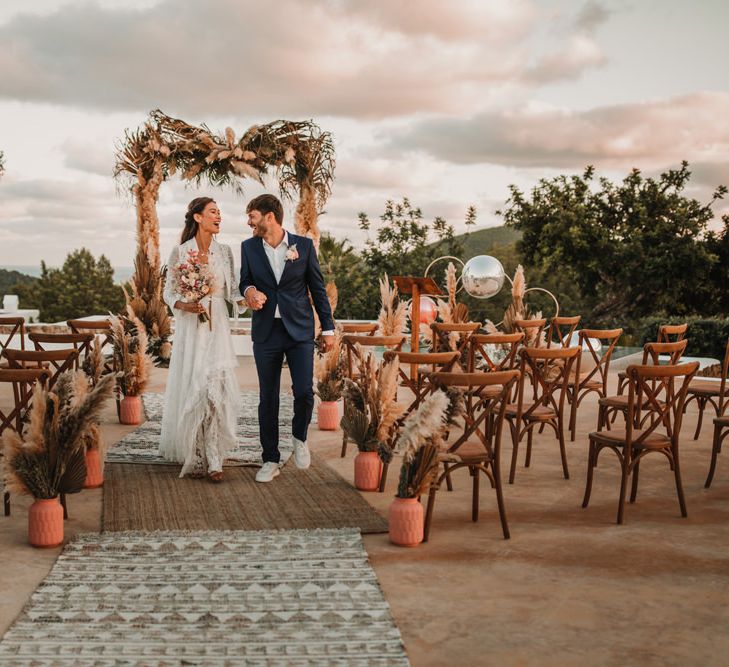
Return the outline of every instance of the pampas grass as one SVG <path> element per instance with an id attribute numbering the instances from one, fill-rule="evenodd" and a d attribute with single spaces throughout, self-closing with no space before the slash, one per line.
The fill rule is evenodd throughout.
<path id="1" fill-rule="evenodd" d="M 124 396 L 138 396 L 144 392 L 149 378 L 152 362 L 146 350 L 148 342 L 144 326 L 136 317 L 111 316 L 110 320 L 115 362 L 118 373 L 118 385 L 121 392 Z"/>
<path id="2" fill-rule="evenodd" d="M 333 337 L 333 347 L 326 353 L 318 353 L 314 360 L 314 377 L 316 381 L 316 393 L 322 401 L 336 401 L 341 398 L 344 385 L 344 362 L 342 352 L 342 331 L 338 326 Z"/>
<path id="3" fill-rule="evenodd" d="M 403 301 L 398 298 L 398 288 L 394 285 L 390 285 L 389 278 L 386 273 L 383 278 L 379 280 L 380 293 L 381 297 L 381 307 L 377 322 L 378 324 L 378 335 L 389 336 L 402 335 L 405 329 L 407 319 L 408 301 Z"/>
<path id="4" fill-rule="evenodd" d="M 24 436 L 9 428 L 3 433 L 4 475 L 8 490 L 14 493 L 27 494 L 42 499 L 54 498 L 61 493 L 75 493 L 81 490 L 85 481 L 84 440 L 89 431 L 96 423 L 105 402 L 112 394 L 115 378 L 111 375 L 103 376 L 91 390 L 85 375 L 79 371 L 67 371 L 60 376 L 52 390 L 47 390 L 38 383 L 34 391 L 28 427 Z"/>

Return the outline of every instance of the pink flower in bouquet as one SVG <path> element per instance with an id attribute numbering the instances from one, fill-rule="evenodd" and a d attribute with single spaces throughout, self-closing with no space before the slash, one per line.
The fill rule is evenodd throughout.
<path id="1" fill-rule="evenodd" d="M 182 262 L 173 268 L 173 277 L 180 286 L 184 300 L 189 303 L 199 302 L 213 291 L 214 285 L 214 277 L 210 271 L 209 266 L 200 262 L 198 251 L 190 249 L 187 255 L 187 260 Z M 209 321 L 208 313 L 200 313 L 198 317 L 201 322 Z"/>

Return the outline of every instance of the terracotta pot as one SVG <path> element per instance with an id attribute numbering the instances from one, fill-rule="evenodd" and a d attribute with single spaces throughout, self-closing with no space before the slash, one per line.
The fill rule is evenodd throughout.
<path id="1" fill-rule="evenodd" d="M 422 542 L 424 534 L 424 513 L 422 505 L 417 498 L 400 498 L 396 497 L 390 507 L 388 513 L 389 533 L 390 541 L 399 546 L 414 547 Z"/>
<path id="2" fill-rule="evenodd" d="M 319 430 L 332 431 L 336 431 L 339 427 L 340 419 L 338 403 L 334 401 L 322 401 L 319 405 L 317 411 L 317 421 Z"/>
<path id="3" fill-rule="evenodd" d="M 95 449 L 88 449 L 85 454 L 86 470 L 86 479 L 84 484 L 84 488 L 97 488 L 102 486 L 104 481 L 102 467 L 102 462 L 99 450 L 94 448 Z"/>
<path id="4" fill-rule="evenodd" d="M 363 491 L 376 491 L 379 487 L 382 471 L 382 463 L 377 452 L 359 452 L 354 459 L 354 481 L 357 489 Z"/>
<path id="5" fill-rule="evenodd" d="M 124 396 L 120 402 L 119 419 L 121 424 L 130 425 L 138 425 L 142 423 L 142 407 L 141 396 Z"/>
<path id="6" fill-rule="evenodd" d="M 58 497 L 51 499 L 36 499 L 29 509 L 28 518 L 28 531 L 29 541 L 32 546 L 42 548 L 51 548 L 60 546 L 63 542 L 64 536 L 64 529 L 63 510 Z"/>

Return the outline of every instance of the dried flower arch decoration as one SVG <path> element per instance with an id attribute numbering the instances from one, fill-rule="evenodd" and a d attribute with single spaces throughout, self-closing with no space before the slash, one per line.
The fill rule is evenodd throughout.
<path id="1" fill-rule="evenodd" d="M 317 219 L 331 191 L 335 163 L 332 137 L 311 121 L 293 121 L 279 120 L 263 125 L 251 126 L 237 142 L 232 128 L 226 128 L 224 136 L 215 135 L 205 124 L 198 128 L 155 109 L 145 124 L 137 130 L 126 130 L 123 142 L 117 147 L 115 173 L 117 180 L 130 181 L 137 211 L 137 243 L 152 268 L 160 269 L 159 221 L 156 209 L 161 184 L 178 172 L 185 181 L 206 182 L 213 186 L 230 186 L 241 193 L 241 179 L 250 178 L 262 183 L 262 176 L 274 172 L 277 177 L 282 198 L 292 200 L 298 196 L 295 214 L 295 229 L 298 234 L 309 236 L 318 246 L 319 234 Z"/>

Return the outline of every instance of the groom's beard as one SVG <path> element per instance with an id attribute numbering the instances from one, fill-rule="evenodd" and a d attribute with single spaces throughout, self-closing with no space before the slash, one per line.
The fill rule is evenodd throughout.
<path id="1" fill-rule="evenodd" d="M 252 236 L 257 237 L 263 237 L 265 234 L 265 230 L 262 226 L 256 225 L 249 225 L 250 230 L 251 228 Z"/>

